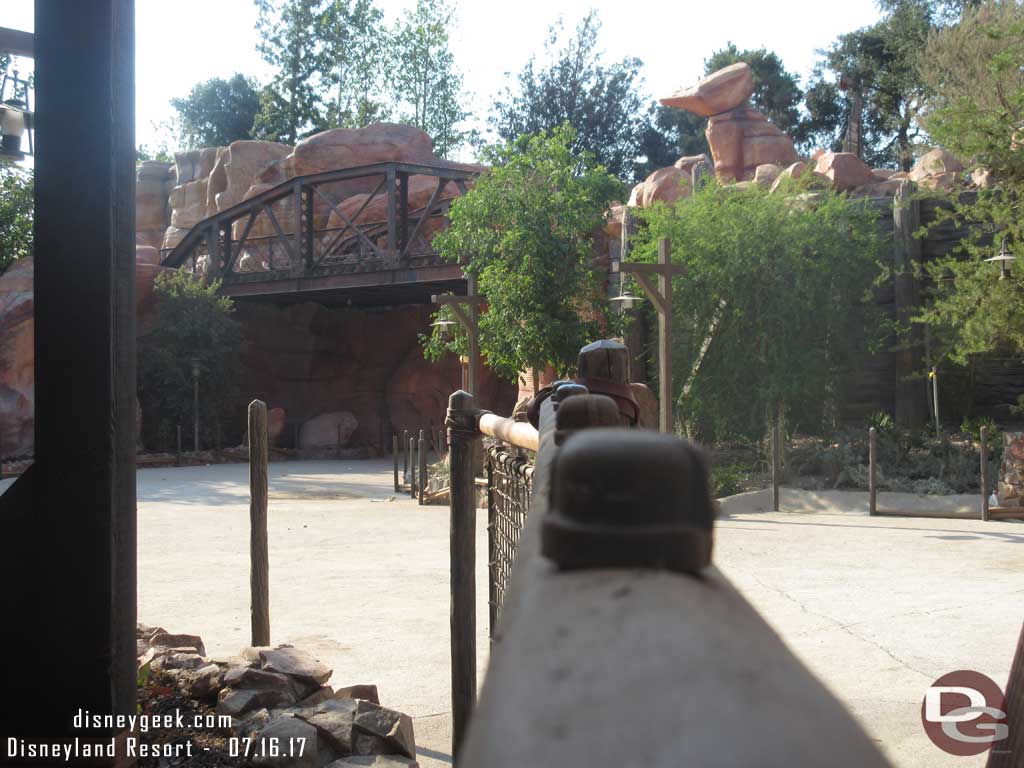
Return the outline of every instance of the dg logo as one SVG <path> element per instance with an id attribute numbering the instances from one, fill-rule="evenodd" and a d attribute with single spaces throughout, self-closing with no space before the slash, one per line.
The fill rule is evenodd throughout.
<path id="1" fill-rule="evenodd" d="M 927 689 L 921 708 L 922 721 L 926 732 L 935 746 L 950 754 L 960 756 L 969 756 L 981 754 L 1009 736 L 1004 693 L 990 677 L 971 670 L 959 670 L 943 675 Z"/>

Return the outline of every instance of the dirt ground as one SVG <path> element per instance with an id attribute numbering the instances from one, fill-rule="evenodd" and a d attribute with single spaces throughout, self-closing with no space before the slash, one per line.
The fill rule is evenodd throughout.
<path id="1" fill-rule="evenodd" d="M 951 758 L 930 745 L 920 725 L 920 705 L 926 688 L 943 673 L 964 668 L 983 672 L 1004 686 L 1024 611 L 1024 524 L 977 521 L 977 497 L 926 498 L 882 493 L 880 507 L 958 512 L 962 519 L 867 517 L 865 493 L 784 491 L 780 513 L 769 512 L 769 492 L 753 492 L 725 499 L 717 527 L 715 561 L 804 661 L 849 708 L 898 767 L 982 766 L 985 758 Z M 420 506 L 392 491 L 390 463 L 381 461 L 286 462 L 271 466 L 270 528 L 271 638 L 311 650 L 334 668 L 333 684 L 376 683 L 383 703 L 413 715 L 422 766 L 450 765 L 448 582 L 448 509 Z M 139 620 L 175 631 L 201 633 L 211 654 L 232 655 L 248 642 L 248 490 L 245 464 L 139 471 Z M 478 640 L 481 680 L 487 661 L 486 623 L 485 518 L 478 516 Z"/>

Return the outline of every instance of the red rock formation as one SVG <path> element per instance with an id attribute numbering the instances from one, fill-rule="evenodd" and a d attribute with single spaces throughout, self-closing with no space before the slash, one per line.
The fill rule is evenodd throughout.
<path id="1" fill-rule="evenodd" d="M 672 166 L 656 170 L 642 182 L 634 187 L 629 203 L 630 207 L 648 207 L 658 200 L 668 203 L 672 203 L 682 198 L 689 197 L 691 193 L 690 171 Z"/>
<path id="2" fill-rule="evenodd" d="M 9 457 L 31 454 L 34 446 L 34 334 L 33 261 L 30 257 L 14 261 L 0 277 L 0 456 Z"/>
<path id="3" fill-rule="evenodd" d="M 848 191 L 868 185 L 874 184 L 878 181 L 869 165 L 862 161 L 854 153 L 838 152 L 825 152 L 818 157 L 816 162 L 815 171 L 827 177 L 836 191 Z"/>
<path id="4" fill-rule="evenodd" d="M 754 91 L 753 73 L 748 64 L 740 62 L 716 71 L 701 80 L 695 85 L 679 89 L 669 97 L 659 100 L 663 105 L 686 110 L 705 117 L 727 112 L 744 104 Z"/>
<path id="5" fill-rule="evenodd" d="M 174 181 L 174 172 L 171 164 L 155 161 L 145 161 L 138 167 L 136 181 L 136 241 L 138 245 L 152 246 L 160 249 L 170 218 L 170 211 L 168 205 L 168 197 Z"/>
<path id="6" fill-rule="evenodd" d="M 722 181 L 738 181 L 753 180 L 758 165 L 773 164 L 785 167 L 797 161 L 797 155 L 790 138 L 767 120 L 763 114 L 750 107 L 741 107 L 709 118 L 706 136 L 713 155 L 716 176 Z"/>

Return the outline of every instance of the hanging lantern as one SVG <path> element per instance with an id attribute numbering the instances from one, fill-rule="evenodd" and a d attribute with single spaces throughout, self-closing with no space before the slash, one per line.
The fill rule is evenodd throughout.
<path id="1" fill-rule="evenodd" d="M 1011 275 L 1010 268 L 1010 263 L 1017 258 L 1010 254 L 1006 244 L 1006 240 L 1004 237 L 999 253 L 995 256 L 985 259 L 986 262 L 992 262 L 1000 264 L 1000 279 L 1009 279 Z"/>
<path id="2" fill-rule="evenodd" d="M 439 337 L 443 342 L 451 338 L 451 327 L 457 324 L 453 321 L 443 319 L 438 319 L 430 325 L 437 328 Z"/>

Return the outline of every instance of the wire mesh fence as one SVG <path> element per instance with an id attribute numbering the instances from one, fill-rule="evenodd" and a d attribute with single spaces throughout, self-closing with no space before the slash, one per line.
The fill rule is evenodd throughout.
<path id="1" fill-rule="evenodd" d="M 533 463 L 519 454 L 517 450 L 498 444 L 488 449 L 486 465 L 488 522 L 489 637 L 493 636 L 515 555 L 526 520 L 532 495 Z"/>

